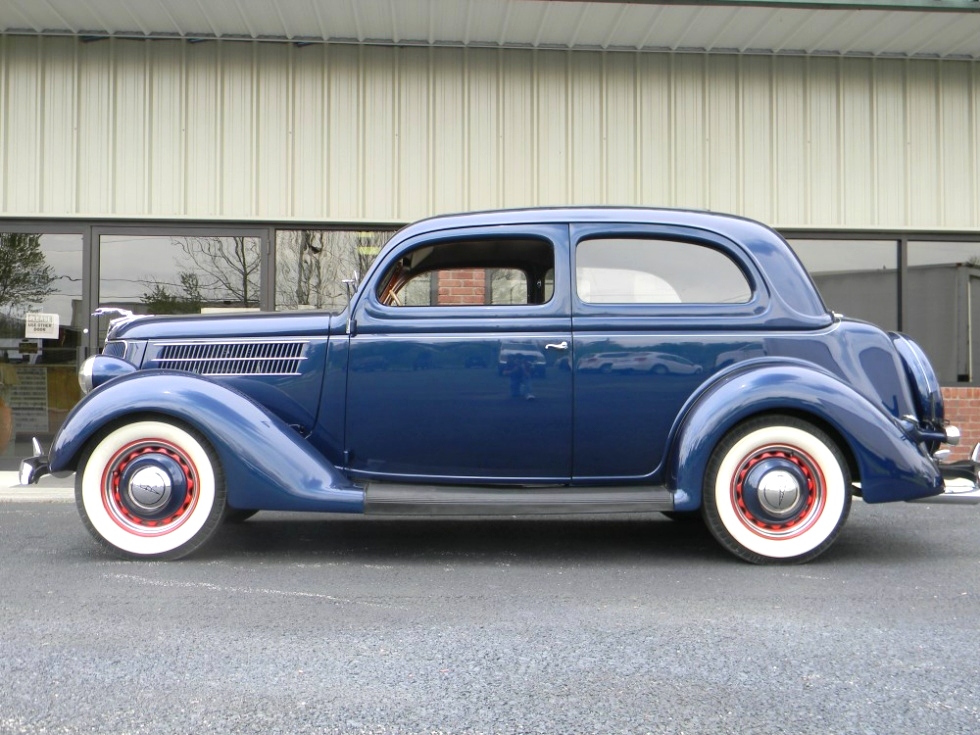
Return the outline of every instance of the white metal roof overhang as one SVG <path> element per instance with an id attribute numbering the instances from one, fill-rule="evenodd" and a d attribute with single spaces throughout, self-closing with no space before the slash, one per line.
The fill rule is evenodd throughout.
<path id="1" fill-rule="evenodd" d="M 364 44 L 737 53 L 844 55 L 980 59 L 980 1 L 972 0 L 754 0 L 754 4 L 724 0 L 669 2 L 584 2 L 565 0 L 140 0 L 5 0 L 0 5 L 0 32 L 8 34 L 69 35 L 92 41 L 103 38 L 176 38 L 194 42 L 204 40 L 256 40 L 302 44 L 327 42 Z"/>

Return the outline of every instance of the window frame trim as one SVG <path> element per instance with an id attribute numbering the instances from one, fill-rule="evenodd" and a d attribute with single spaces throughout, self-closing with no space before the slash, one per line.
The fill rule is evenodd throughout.
<path id="1" fill-rule="evenodd" d="M 631 223 L 600 223 L 582 222 L 571 225 L 569 244 L 572 307 L 575 317 L 621 317 L 652 322 L 661 321 L 666 325 L 689 328 L 699 320 L 722 319 L 727 321 L 758 320 L 770 311 L 772 299 L 769 283 L 751 254 L 737 243 L 717 233 L 701 229 L 672 225 L 663 226 Z M 599 303 L 583 301 L 579 296 L 577 288 L 577 250 L 582 241 L 604 239 L 656 239 L 688 242 L 718 251 L 730 260 L 746 279 L 752 296 L 748 301 L 736 303 L 721 302 L 641 303 Z"/>
<path id="2" fill-rule="evenodd" d="M 460 321 L 498 319 L 504 317 L 541 318 L 570 316 L 568 297 L 571 289 L 567 269 L 567 224 L 533 223 L 481 226 L 448 229 L 418 234 L 402 241 L 390 240 L 388 249 L 375 262 L 370 273 L 361 286 L 358 300 L 352 305 L 355 321 L 361 313 L 368 316 L 372 322 L 386 322 L 393 324 L 414 320 L 425 321 Z M 411 306 L 391 306 L 381 303 L 376 287 L 383 279 L 395 260 L 411 250 L 427 245 L 475 239 L 538 239 L 546 241 L 552 248 L 556 283 L 552 298 L 543 304 L 509 305 L 478 304 L 468 305 Z"/>

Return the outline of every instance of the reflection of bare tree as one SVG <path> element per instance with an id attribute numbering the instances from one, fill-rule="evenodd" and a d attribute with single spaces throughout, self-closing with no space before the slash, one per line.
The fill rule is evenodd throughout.
<path id="1" fill-rule="evenodd" d="M 200 292 L 199 283 L 196 274 L 187 272 L 179 273 L 180 287 L 180 292 L 172 292 L 159 283 L 153 283 L 150 291 L 143 294 L 142 300 L 147 307 L 150 313 L 163 314 L 199 313 L 206 302 Z"/>
<path id="2" fill-rule="evenodd" d="M 45 255 L 41 247 L 39 234 L 15 233 L 0 233 L 0 308 L 10 314 L 23 312 L 29 305 L 41 303 L 56 290 L 52 285 L 56 277 L 50 265 L 46 263 Z"/>
<path id="3" fill-rule="evenodd" d="M 182 313 L 199 311 L 203 305 L 214 304 L 253 307 L 259 304 L 260 250 L 257 239 L 244 237 L 193 237 L 189 238 L 172 238 L 172 242 L 181 248 L 183 254 L 177 257 L 177 284 L 146 278 L 140 281 L 151 290 L 143 293 L 142 300 L 155 313 Z"/>
<path id="4" fill-rule="evenodd" d="M 341 311 L 346 303 L 346 292 L 342 280 L 363 275 L 387 240 L 394 234 L 390 231 L 312 230 L 295 231 L 279 231 L 277 235 L 276 270 L 276 305 L 278 309 L 314 308 Z"/>
<path id="5" fill-rule="evenodd" d="M 199 288 L 206 298 L 237 302 L 245 306 L 258 306 L 260 257 L 258 242 L 254 238 L 234 237 L 230 238 L 187 238 L 180 243 L 184 252 L 195 267 Z"/>

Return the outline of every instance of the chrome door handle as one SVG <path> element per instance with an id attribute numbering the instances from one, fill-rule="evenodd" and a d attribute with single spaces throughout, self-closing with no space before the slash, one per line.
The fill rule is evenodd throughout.
<path id="1" fill-rule="evenodd" d="M 545 345 L 545 349 L 552 349 L 564 351 L 568 349 L 569 345 L 567 341 L 563 341 L 559 343 L 550 343 Z"/>

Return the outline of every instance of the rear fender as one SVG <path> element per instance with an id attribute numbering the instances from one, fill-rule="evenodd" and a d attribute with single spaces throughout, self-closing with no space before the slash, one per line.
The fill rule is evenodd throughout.
<path id="1" fill-rule="evenodd" d="M 363 512 L 363 492 L 286 423 L 244 394 L 213 381 L 193 375 L 161 371 L 136 372 L 111 381 L 92 392 L 72 410 L 56 437 L 49 454 L 51 472 L 74 472 L 85 444 L 104 427 L 149 414 L 176 419 L 199 430 L 212 445 L 220 458 L 226 476 L 228 504 L 242 509 L 353 512 Z"/>
<path id="2" fill-rule="evenodd" d="M 870 503 L 906 500 L 934 495 L 942 491 L 942 479 L 935 463 L 895 421 L 857 392 L 831 375 L 803 364 L 785 363 L 759 363 L 726 374 L 692 401 L 675 432 L 668 457 L 667 485 L 674 493 L 676 511 L 693 510 L 700 507 L 705 473 L 713 449 L 735 425 L 753 416 L 769 413 L 791 414 L 823 423 L 839 436 L 856 464 L 864 500 Z"/>

